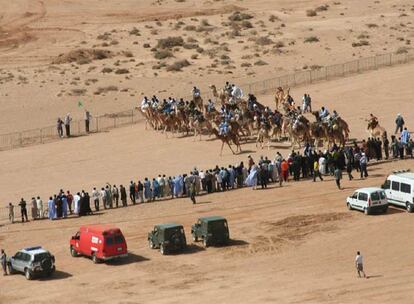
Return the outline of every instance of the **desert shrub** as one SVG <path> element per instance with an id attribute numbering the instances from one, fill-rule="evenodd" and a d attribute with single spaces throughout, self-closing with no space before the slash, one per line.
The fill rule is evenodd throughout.
<path id="1" fill-rule="evenodd" d="M 311 17 L 317 16 L 317 12 L 315 10 L 311 9 L 310 9 L 306 11 L 306 16 Z"/>
<path id="2" fill-rule="evenodd" d="M 187 40 L 188 43 L 197 43 L 198 41 L 198 40 L 192 37 L 188 37 Z"/>
<path id="3" fill-rule="evenodd" d="M 370 38 L 370 36 L 365 34 L 361 34 L 356 38 L 361 39 L 366 39 Z"/>
<path id="4" fill-rule="evenodd" d="M 262 36 L 264 37 L 257 37 L 259 38 L 255 39 L 255 43 L 258 45 L 263 46 L 273 44 L 273 42 L 270 38 L 266 37 Z"/>
<path id="5" fill-rule="evenodd" d="M 274 15 L 270 15 L 269 20 L 271 22 L 280 21 L 280 18 Z"/>
<path id="6" fill-rule="evenodd" d="M 241 21 L 251 19 L 253 18 L 253 16 L 249 14 L 236 11 L 227 18 L 231 21 Z"/>
<path id="7" fill-rule="evenodd" d="M 241 65 L 241 67 L 251 67 L 252 65 L 252 64 L 247 62 L 243 62 Z"/>
<path id="8" fill-rule="evenodd" d="M 160 49 L 162 50 L 158 50 L 153 53 L 154 58 L 158 59 L 159 60 L 171 57 L 173 57 L 173 53 L 171 51 L 167 50 L 166 50 Z"/>
<path id="9" fill-rule="evenodd" d="M 354 42 L 352 43 L 352 47 L 356 47 L 367 46 L 369 45 L 369 42 L 366 40 L 361 40 L 358 42 Z"/>
<path id="10" fill-rule="evenodd" d="M 323 4 L 325 5 L 318 6 L 315 10 L 316 12 L 327 11 L 329 7 L 329 5 L 327 4 Z"/>
<path id="11" fill-rule="evenodd" d="M 188 61 L 184 59 L 185 60 L 180 60 L 175 62 L 172 64 L 167 66 L 166 70 L 169 71 L 181 71 L 183 67 L 188 67 L 186 66 L 192 65 Z"/>
<path id="12" fill-rule="evenodd" d="M 260 66 L 267 65 L 268 65 L 268 63 L 262 60 L 259 60 L 255 62 L 254 65 Z"/>
<path id="13" fill-rule="evenodd" d="M 241 23 L 241 26 L 246 29 L 253 28 L 253 26 L 251 22 L 247 20 L 243 20 Z"/>
<path id="14" fill-rule="evenodd" d="M 115 74 L 128 74 L 129 72 L 129 70 L 124 68 L 120 68 L 122 69 L 117 69 L 115 72 Z"/>
<path id="15" fill-rule="evenodd" d="M 198 44 L 188 43 L 184 43 L 183 46 L 183 48 L 188 49 L 196 49 L 200 46 Z"/>
<path id="16" fill-rule="evenodd" d="M 281 48 L 285 46 L 283 41 L 278 41 L 275 43 L 275 47 L 277 48 Z"/>
<path id="17" fill-rule="evenodd" d="M 195 50 L 199 53 L 203 53 L 204 51 L 204 49 L 200 47 L 199 47 Z"/>
<path id="18" fill-rule="evenodd" d="M 197 27 L 194 25 L 188 25 L 184 27 L 183 30 L 188 31 L 195 31 Z"/>
<path id="19" fill-rule="evenodd" d="M 143 46 L 143 48 L 150 48 L 151 47 L 149 43 L 144 43 Z"/>
<path id="20" fill-rule="evenodd" d="M 400 49 L 399 47 L 395 53 L 398 54 L 403 54 L 408 53 L 408 50 L 410 50 L 406 47 L 400 47 Z"/>
<path id="21" fill-rule="evenodd" d="M 114 70 L 112 68 L 106 67 L 102 69 L 101 72 L 104 73 L 110 73 Z"/>
<path id="22" fill-rule="evenodd" d="M 308 36 L 310 37 L 306 37 L 304 40 L 305 43 L 310 43 L 319 42 L 319 38 L 315 36 Z"/>
<path id="23" fill-rule="evenodd" d="M 200 22 L 201 26 L 210 26 L 210 25 L 207 19 L 202 19 Z"/>
<path id="24" fill-rule="evenodd" d="M 182 46 L 184 43 L 184 41 L 182 37 L 176 36 L 178 37 L 169 37 L 161 39 L 158 40 L 157 47 L 160 48 L 164 49 L 171 48 L 178 46 Z"/>
<path id="25" fill-rule="evenodd" d="M 192 56 L 191 54 L 191 59 L 196 60 L 194 59 L 198 59 L 198 54 L 193 54 Z"/>
<path id="26" fill-rule="evenodd" d="M 369 28 L 377 28 L 378 26 L 378 25 L 373 23 L 369 23 L 365 25 Z"/>

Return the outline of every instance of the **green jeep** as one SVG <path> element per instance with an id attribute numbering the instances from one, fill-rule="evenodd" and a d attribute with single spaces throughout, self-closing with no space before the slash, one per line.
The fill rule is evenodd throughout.
<path id="1" fill-rule="evenodd" d="M 164 255 L 171 251 L 183 251 L 186 247 L 186 239 L 184 229 L 182 225 L 174 224 L 159 224 L 161 225 L 156 225 L 152 231 L 148 233 L 148 237 L 149 247 L 152 249 L 159 248 L 162 255 Z"/>
<path id="2" fill-rule="evenodd" d="M 196 242 L 201 239 L 202 239 L 204 247 L 207 247 L 211 245 L 221 244 L 225 245 L 229 243 L 229 231 L 227 221 L 226 219 L 220 216 L 212 216 L 206 217 L 199 218 L 197 223 L 193 225 L 191 230 L 193 241 Z"/>

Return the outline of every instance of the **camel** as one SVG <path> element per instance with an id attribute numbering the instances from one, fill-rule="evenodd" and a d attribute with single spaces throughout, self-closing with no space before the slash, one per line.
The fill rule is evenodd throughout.
<path id="1" fill-rule="evenodd" d="M 224 89 L 217 90 L 216 86 L 214 85 L 210 85 L 209 88 L 212 89 L 213 96 L 220 100 L 221 104 L 223 105 L 227 103 L 229 97 L 227 93 Z"/>
<path id="2" fill-rule="evenodd" d="M 240 151 L 241 152 L 242 152 L 241 147 L 239 140 L 238 135 L 233 132 L 234 131 L 230 131 L 225 135 L 220 135 L 218 130 L 214 128 L 213 127 L 212 132 L 216 137 L 222 141 L 220 156 L 222 156 L 222 152 L 223 150 L 224 144 L 227 144 L 234 155 L 235 153 L 231 147 L 231 143 L 235 144 L 236 146 L 236 153 Z"/>
<path id="3" fill-rule="evenodd" d="M 193 96 L 193 101 L 197 108 L 201 111 L 203 110 L 203 100 L 201 96 L 195 96 L 194 98 Z"/>
<path id="4" fill-rule="evenodd" d="M 211 133 L 211 129 L 213 129 L 212 125 L 211 125 L 210 121 L 209 121 L 203 117 L 201 118 L 191 117 L 189 121 L 189 127 L 193 129 L 194 131 L 194 142 L 198 134 L 200 136 L 200 140 L 201 142 L 201 137 L 204 129 L 207 129 L 209 133 Z"/>
<path id="5" fill-rule="evenodd" d="M 342 118 L 338 117 L 335 124 L 330 128 L 327 122 L 322 121 L 319 116 L 319 112 L 317 111 L 312 112 L 312 113 L 315 117 L 316 120 L 319 125 L 325 129 L 326 139 L 328 143 L 328 148 L 332 142 L 334 144 L 338 141 L 340 145 L 344 146 L 346 141 L 348 140 L 349 134 L 349 129 L 348 125 Z"/>
<path id="6" fill-rule="evenodd" d="M 282 105 L 286 103 L 287 97 L 289 94 L 290 90 L 291 89 L 287 88 L 286 93 L 284 91 L 282 87 L 278 87 L 276 92 L 275 95 L 275 102 L 276 110 L 278 110 L 280 105 Z"/>
<path id="7" fill-rule="evenodd" d="M 265 125 L 261 126 L 257 135 L 256 142 L 256 146 L 257 148 L 259 142 L 261 146 L 261 149 L 263 149 L 264 140 L 266 139 L 267 141 L 267 146 L 269 151 L 270 149 L 270 143 L 271 137 L 269 134 L 269 130 L 264 126 Z"/>
<path id="8" fill-rule="evenodd" d="M 387 136 L 387 132 L 386 132 L 385 128 L 379 125 L 378 121 L 375 125 L 370 124 L 369 123 L 367 128 L 370 133 L 371 137 L 377 138 L 379 137 L 383 138 Z"/>

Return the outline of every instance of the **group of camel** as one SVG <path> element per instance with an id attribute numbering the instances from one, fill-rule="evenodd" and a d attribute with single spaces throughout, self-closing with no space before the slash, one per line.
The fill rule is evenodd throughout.
<path id="1" fill-rule="evenodd" d="M 220 156 L 226 144 L 234 154 L 241 151 L 241 141 L 247 142 L 253 135 L 256 141 L 256 147 L 260 146 L 263 150 L 265 144 L 270 150 L 270 144 L 273 139 L 280 141 L 284 139 L 288 140 L 292 147 L 306 143 L 310 143 L 316 146 L 325 145 L 330 146 L 335 145 L 344 146 L 349 137 L 349 126 L 342 118 L 338 117 L 333 124 L 319 118 L 319 112 L 311 112 L 315 120 L 311 122 L 312 115 L 299 113 L 296 107 L 289 102 L 289 89 L 278 88 L 275 94 L 275 110 L 273 111 L 260 103 L 251 95 L 248 100 L 242 98 L 235 101 L 226 89 L 218 89 L 212 84 L 210 88 L 217 104 L 226 109 L 225 114 L 214 108 L 210 109 L 204 104 L 201 96 L 194 97 L 190 104 L 177 103 L 173 111 L 166 113 L 162 104 L 151 105 L 139 109 L 146 120 L 146 129 L 149 124 L 154 130 L 160 130 L 168 136 L 167 130 L 173 134 L 181 132 L 185 134 L 193 133 L 195 139 L 203 134 L 213 135 L 222 141 Z M 229 127 L 226 133 L 220 132 L 220 125 L 223 121 L 223 116 L 231 112 L 231 118 L 226 120 Z M 236 151 L 233 150 L 232 145 L 236 145 Z"/>

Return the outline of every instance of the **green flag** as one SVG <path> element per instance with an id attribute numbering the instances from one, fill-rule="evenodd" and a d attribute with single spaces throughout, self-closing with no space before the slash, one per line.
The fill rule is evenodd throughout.
<path id="1" fill-rule="evenodd" d="M 78 103 L 78 107 L 83 107 L 83 105 L 82 101 L 79 101 Z"/>

